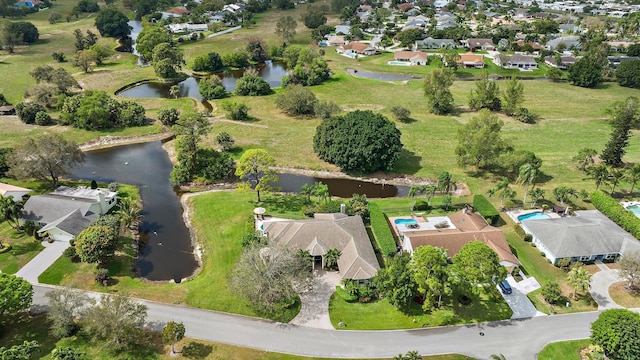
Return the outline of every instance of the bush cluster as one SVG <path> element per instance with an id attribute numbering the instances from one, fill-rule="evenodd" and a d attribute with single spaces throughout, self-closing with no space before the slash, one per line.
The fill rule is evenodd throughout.
<path id="1" fill-rule="evenodd" d="M 591 201 L 594 206 L 598 210 L 629 233 L 636 238 L 640 238 L 640 218 L 637 217 L 631 212 L 626 209 L 614 199 L 601 191 L 593 191 L 590 196 Z"/>
<path id="2" fill-rule="evenodd" d="M 482 195 L 474 195 L 473 206 L 491 225 L 495 225 L 498 221 L 499 217 L 499 213 L 497 209 L 491 204 L 487 198 Z"/>
<path id="3" fill-rule="evenodd" d="M 392 233 L 391 232 L 386 215 L 381 210 L 378 205 L 370 203 L 369 207 L 371 226 L 374 235 L 382 252 L 385 256 L 392 256 L 397 253 L 396 242 Z"/>

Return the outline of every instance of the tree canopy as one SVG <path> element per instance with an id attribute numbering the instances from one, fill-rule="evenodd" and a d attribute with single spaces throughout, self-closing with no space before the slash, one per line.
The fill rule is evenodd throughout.
<path id="1" fill-rule="evenodd" d="M 172 43 L 172 37 L 168 30 L 161 26 L 155 25 L 148 25 L 150 26 L 145 26 L 136 39 L 136 49 L 143 58 L 148 61 L 152 59 L 154 47 L 162 43 Z"/>
<path id="2" fill-rule="evenodd" d="M 588 56 L 578 60 L 568 68 L 568 80 L 574 85 L 587 88 L 594 88 L 603 80 L 603 69 L 599 62 Z"/>
<path id="3" fill-rule="evenodd" d="M 489 110 L 484 109 L 480 111 L 478 116 L 474 117 L 466 124 L 458 130 L 458 144 L 455 151 L 458 157 L 459 164 L 463 166 L 472 165 L 478 168 L 485 168 L 490 165 L 499 158 L 501 154 L 511 148 L 501 136 L 501 131 L 503 123 L 496 114 L 492 114 Z"/>
<path id="4" fill-rule="evenodd" d="M 473 241 L 463 246 L 461 250 L 453 258 L 453 266 L 452 270 L 459 286 L 467 291 L 475 292 L 479 289 L 483 289 L 486 291 L 495 285 L 506 278 L 506 271 L 504 267 L 500 265 L 498 256 L 493 250 L 483 243 L 479 241 Z"/>
<path id="5" fill-rule="evenodd" d="M 435 69 L 426 76 L 424 84 L 424 92 L 428 102 L 429 108 L 432 113 L 440 115 L 450 113 L 454 108 L 454 99 L 451 93 L 450 88 L 453 84 L 455 76 L 449 69 Z"/>
<path id="6" fill-rule="evenodd" d="M 623 360 L 640 358 L 640 319 L 640 314 L 634 312 L 626 309 L 611 309 L 603 311 L 591 325 L 591 340 L 593 343 L 601 346 L 608 357 L 613 360 Z"/>
<path id="7" fill-rule="evenodd" d="M 291 84 L 286 86 L 284 92 L 278 94 L 275 105 L 287 114 L 295 116 L 306 115 L 314 115 L 315 107 L 318 101 L 314 93 L 309 89 L 297 84 Z"/>
<path id="8" fill-rule="evenodd" d="M 123 296 L 117 295 L 103 295 L 98 305 L 91 307 L 86 311 L 83 322 L 84 328 L 95 340 L 100 342 L 104 347 L 114 354 L 130 348 L 144 337 L 142 335 L 142 328 L 145 324 L 147 314 L 147 310 L 146 306 L 138 303 L 133 300 Z"/>
<path id="9" fill-rule="evenodd" d="M 311 29 L 315 29 L 326 23 L 327 19 L 324 13 L 320 9 L 319 7 L 315 6 L 309 6 L 306 12 L 301 15 L 301 19 L 305 26 Z"/>
<path id="10" fill-rule="evenodd" d="M 418 290 L 424 297 L 423 309 L 428 310 L 436 307 L 440 307 L 443 296 L 451 294 L 452 290 L 449 280 L 450 272 L 448 265 L 449 260 L 445 249 L 429 246 L 420 246 L 413 252 L 411 266 Z"/>
<path id="11" fill-rule="evenodd" d="M 84 161 L 84 154 L 75 142 L 67 140 L 57 133 L 46 133 L 34 138 L 29 137 L 21 143 L 17 145 L 13 152 L 8 156 L 8 163 L 10 167 L 9 175 L 21 179 L 35 178 L 42 181 L 48 181 L 53 189 L 57 188 L 58 180 L 60 176 L 69 174 L 71 169 Z"/>
<path id="12" fill-rule="evenodd" d="M 292 40 L 296 33 L 297 22 L 289 15 L 280 17 L 276 24 L 275 31 L 276 35 L 283 38 L 283 42 L 287 43 Z"/>
<path id="13" fill-rule="evenodd" d="M 637 88 L 640 88 L 640 60 L 634 60 L 621 63 L 615 71 L 615 75 L 618 82 L 621 86 Z"/>
<path id="14" fill-rule="evenodd" d="M 239 190 L 246 190 L 252 187 L 256 190 L 258 203 L 261 201 L 260 192 L 267 192 L 271 190 L 271 184 L 278 181 L 278 175 L 270 169 L 275 165 L 275 159 L 266 151 L 262 149 L 250 149 L 245 152 L 238 161 L 235 173 L 236 176 L 244 181 L 243 185 Z"/>
<path id="15" fill-rule="evenodd" d="M 237 80 L 236 85 L 235 94 L 242 96 L 257 96 L 268 95 L 272 93 L 272 91 L 267 81 L 265 80 L 256 73 L 251 71 L 246 71 L 241 78 Z"/>
<path id="16" fill-rule="evenodd" d="M 388 300 L 390 304 L 402 311 L 407 311 L 412 302 L 417 289 L 415 278 L 410 265 L 411 259 L 411 255 L 407 253 L 403 253 L 390 258 L 388 263 L 385 268 L 378 270 L 373 281 L 381 295 Z"/>
<path id="17" fill-rule="evenodd" d="M 631 135 L 631 129 L 640 123 L 640 103 L 637 97 L 629 97 L 624 101 L 616 102 L 609 111 L 611 118 L 612 131 L 609 140 L 602 151 L 601 158 L 606 164 L 613 166 L 619 166 L 623 163 L 622 158 L 626 152 L 625 148 L 629 145 L 629 139 Z"/>
<path id="18" fill-rule="evenodd" d="M 13 37 L 17 40 L 15 43 L 18 44 L 24 43 L 29 44 L 36 42 L 39 38 L 39 33 L 37 27 L 33 23 L 29 22 L 21 21 L 16 22 L 10 22 L 5 25 L 4 29 L 4 33 Z"/>
<path id="19" fill-rule="evenodd" d="M 396 128 L 395 124 L 382 115 L 371 111 L 363 111 L 357 110 L 342 116 L 328 119 L 318 126 L 313 142 L 314 150 L 320 158 L 338 166 L 344 171 L 356 171 L 366 173 L 371 173 L 379 170 L 390 171 L 399 157 L 403 146 L 400 139 L 401 132 Z"/>
<path id="20" fill-rule="evenodd" d="M 128 24 L 128 18 L 121 12 L 113 8 L 109 7 L 100 10 L 96 16 L 95 25 L 101 36 L 106 37 L 122 38 L 128 36 L 131 32 L 131 28 Z"/>
<path id="21" fill-rule="evenodd" d="M 113 256 L 118 245 L 116 232 L 112 227 L 106 226 L 89 226 L 80 232 L 76 238 L 76 251 L 81 260 L 88 263 L 104 263 L 109 261 Z"/>
<path id="22" fill-rule="evenodd" d="M 33 287 L 29 282 L 20 277 L 4 273 L 0 273 L 0 316 L 5 313 L 14 313 L 28 308 L 31 306 L 33 295 Z"/>

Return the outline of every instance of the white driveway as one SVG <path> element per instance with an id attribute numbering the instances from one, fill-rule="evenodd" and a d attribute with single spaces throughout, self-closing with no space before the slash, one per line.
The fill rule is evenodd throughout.
<path id="1" fill-rule="evenodd" d="M 539 283 L 536 288 L 537 281 L 531 277 L 524 280 L 519 283 L 511 276 L 508 276 L 506 280 L 508 281 L 512 288 L 512 294 L 505 294 L 501 293 L 505 300 L 512 310 L 514 312 L 510 319 L 521 319 L 530 318 L 536 316 L 544 316 L 545 314 L 537 311 L 535 307 L 525 294 L 538 288 L 539 288 Z M 500 291 L 499 286 L 497 291 Z M 521 282 L 523 286 L 520 286 Z"/>
<path id="2" fill-rule="evenodd" d="M 45 249 L 42 251 L 28 263 L 19 270 L 15 275 L 23 278 L 32 284 L 37 284 L 39 275 L 54 263 L 63 253 L 66 248 L 69 247 L 69 242 L 55 241 L 51 243 L 43 242 Z"/>

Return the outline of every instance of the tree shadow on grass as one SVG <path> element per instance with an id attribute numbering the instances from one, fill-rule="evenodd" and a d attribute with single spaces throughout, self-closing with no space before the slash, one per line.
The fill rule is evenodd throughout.
<path id="1" fill-rule="evenodd" d="M 214 348 L 212 345 L 208 345 L 196 342 L 190 342 L 184 346 L 181 353 L 185 357 L 191 359 L 202 359 L 206 358 L 213 352 Z"/>
<path id="2" fill-rule="evenodd" d="M 283 212 L 291 212 L 302 211 L 302 207 L 309 205 L 311 202 L 307 197 L 298 195 L 270 194 L 262 199 L 261 205 L 265 207 L 270 211 Z"/>
<path id="3" fill-rule="evenodd" d="M 420 162 L 423 158 L 419 156 L 413 152 L 406 149 L 402 149 L 399 157 L 394 166 L 394 172 L 412 175 L 418 172 L 421 169 Z"/>

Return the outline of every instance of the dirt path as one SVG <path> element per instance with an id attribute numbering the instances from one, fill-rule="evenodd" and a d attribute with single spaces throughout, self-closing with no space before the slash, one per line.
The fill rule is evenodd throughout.
<path id="1" fill-rule="evenodd" d="M 268 126 L 264 125 L 251 123 L 247 122 L 232 120 L 224 118 L 223 114 L 218 116 L 208 118 L 212 123 L 219 122 L 229 123 L 238 125 L 263 128 L 268 128 Z"/>

